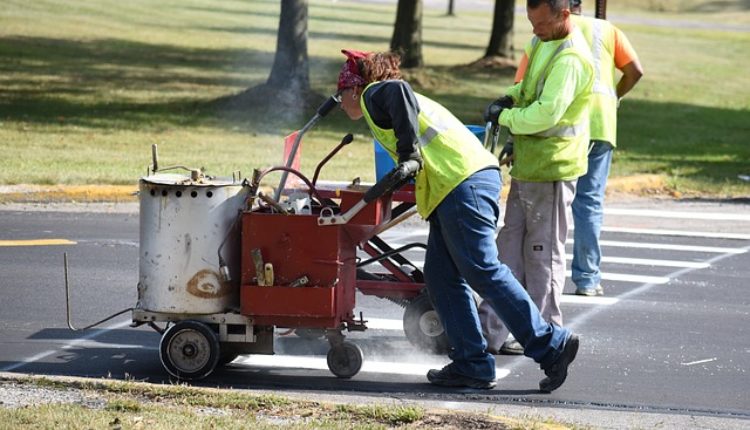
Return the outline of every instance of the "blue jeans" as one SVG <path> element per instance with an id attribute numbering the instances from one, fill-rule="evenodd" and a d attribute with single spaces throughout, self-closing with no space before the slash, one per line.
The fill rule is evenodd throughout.
<path id="1" fill-rule="evenodd" d="M 498 204 L 502 182 L 497 169 L 487 169 L 476 172 L 451 191 L 429 217 L 430 226 L 424 270 L 426 284 L 433 304 L 446 331 L 452 350 L 449 355 L 453 372 L 481 380 L 495 380 L 495 357 L 486 352 L 487 344 L 483 336 L 471 288 L 489 303 L 513 335 L 525 347 L 525 354 L 546 368 L 557 359 L 569 334 L 568 330 L 545 322 L 535 305 L 523 287 L 513 276 L 509 268 L 499 261 L 495 237 L 497 223 L 500 210 Z"/>
<path id="2" fill-rule="evenodd" d="M 592 141 L 593 146 L 588 156 L 588 172 L 583 176 L 578 178 L 576 194 L 572 204 L 572 212 L 574 223 L 574 239 L 572 269 L 572 279 L 578 290 L 592 290 L 600 284 L 601 276 L 600 270 L 601 252 L 599 241 L 603 215 L 603 205 L 607 179 L 609 173 L 613 148 L 607 141 Z"/>

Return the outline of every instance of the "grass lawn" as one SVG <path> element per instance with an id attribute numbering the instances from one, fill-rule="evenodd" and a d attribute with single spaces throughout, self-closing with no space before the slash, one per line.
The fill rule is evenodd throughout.
<path id="1" fill-rule="evenodd" d="M 305 124 L 313 112 L 300 116 L 271 114 L 251 108 L 239 110 L 219 107 L 215 101 L 266 81 L 273 60 L 279 9 L 279 0 L 164 0 L 98 1 L 5 0 L 0 13 L 0 141 L 5 142 L 1 157 L 0 184 L 134 184 L 150 164 L 151 144 L 158 143 L 162 166 L 177 164 L 206 168 L 209 174 L 226 176 L 238 170 L 248 177 L 252 169 L 280 163 L 283 136 Z M 621 105 L 618 147 L 611 174 L 615 177 L 643 174 L 661 174 L 671 190 L 685 194 L 721 197 L 750 196 L 750 182 L 743 182 L 737 175 L 750 175 L 750 78 L 744 67 L 750 52 L 750 13 L 744 1 L 711 2 L 701 1 L 642 0 L 630 2 L 610 2 L 609 17 L 625 31 L 637 49 L 645 69 L 645 77 Z M 417 90 L 443 103 L 467 124 L 479 124 L 483 107 L 512 82 L 510 73 L 462 67 L 482 56 L 491 28 L 491 8 L 486 11 L 463 11 L 456 17 L 445 17 L 443 8 L 425 10 L 423 36 L 426 67 L 407 76 Z M 332 93 L 343 57 L 339 49 L 387 50 L 395 14 L 395 1 L 391 4 L 352 1 L 310 0 L 308 45 L 312 87 L 323 96 Z M 345 181 L 359 176 L 366 181 L 374 180 L 373 146 L 364 122 L 353 123 L 337 110 L 305 136 L 302 169 L 311 176 L 316 163 L 348 132 L 355 133 L 355 141 L 330 162 L 320 177 Z M 519 51 L 530 36 L 530 25 L 523 14 L 516 16 L 515 48 Z"/>

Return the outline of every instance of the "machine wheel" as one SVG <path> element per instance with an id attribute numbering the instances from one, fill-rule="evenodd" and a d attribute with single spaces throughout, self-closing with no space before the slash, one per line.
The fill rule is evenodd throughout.
<path id="1" fill-rule="evenodd" d="M 327 363 L 330 371 L 339 378 L 347 379 L 352 377 L 360 371 L 363 363 L 363 353 L 359 346 L 350 342 L 345 341 L 331 347 L 327 355 Z"/>
<path id="2" fill-rule="evenodd" d="M 160 343 L 160 357 L 163 367 L 172 375 L 183 380 L 191 380 L 200 379 L 209 375 L 215 368 L 219 362 L 220 356 L 220 346 L 217 334 L 204 323 L 189 320 L 176 323 L 165 332 Z"/>
<path id="3" fill-rule="evenodd" d="M 408 303 L 405 310 L 403 318 L 403 324 L 405 335 L 411 344 L 420 349 L 437 354 L 446 354 L 450 349 L 449 341 L 442 324 L 427 294 L 423 292 Z"/>
<path id="4" fill-rule="evenodd" d="M 325 336 L 325 329 L 313 328 L 298 328 L 294 330 L 295 335 L 303 339 L 310 340 L 320 339 Z"/>

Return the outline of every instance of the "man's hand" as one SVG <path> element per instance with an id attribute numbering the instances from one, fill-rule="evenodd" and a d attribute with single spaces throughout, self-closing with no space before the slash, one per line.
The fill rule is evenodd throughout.
<path id="1" fill-rule="evenodd" d="M 511 157 L 513 154 L 513 144 L 514 144 L 512 140 L 508 140 L 505 144 L 499 155 L 499 159 L 503 159 L 507 157 Z"/>
<path id="2" fill-rule="evenodd" d="M 513 99 L 509 96 L 504 96 L 494 101 L 487 106 L 484 113 L 484 122 L 490 122 L 494 125 L 497 125 L 499 121 L 499 117 L 502 111 L 502 110 L 513 107 Z"/>
<path id="3" fill-rule="evenodd" d="M 498 157 L 499 161 L 500 161 L 500 165 L 508 164 L 510 166 L 512 165 L 513 157 L 513 148 L 514 142 L 511 135 L 509 136 L 505 144 Z"/>

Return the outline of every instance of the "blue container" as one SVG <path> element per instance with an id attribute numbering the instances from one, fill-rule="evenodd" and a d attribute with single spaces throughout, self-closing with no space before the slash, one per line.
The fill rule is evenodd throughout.
<path id="1" fill-rule="evenodd" d="M 485 126 L 477 125 L 466 125 L 466 126 L 479 140 L 482 144 L 484 142 L 485 134 L 485 130 L 486 132 Z"/>
<path id="2" fill-rule="evenodd" d="M 395 168 L 395 163 L 385 148 L 376 140 L 374 140 L 374 153 L 375 157 L 376 179 L 378 181 L 394 168 Z"/>
<path id="3" fill-rule="evenodd" d="M 376 174 L 376 181 L 378 181 L 395 167 L 395 162 L 388 153 L 377 140 L 374 140 L 374 150 Z M 479 140 L 482 144 L 484 142 L 485 128 L 484 126 L 476 125 L 465 125 Z"/>

